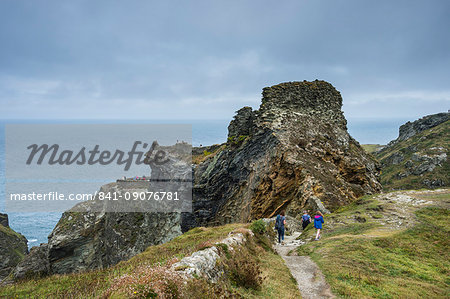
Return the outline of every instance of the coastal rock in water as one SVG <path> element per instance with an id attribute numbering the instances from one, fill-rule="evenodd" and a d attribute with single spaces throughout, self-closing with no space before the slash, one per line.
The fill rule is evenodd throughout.
<path id="1" fill-rule="evenodd" d="M 0 213 L 0 281 L 7 277 L 14 268 L 24 257 L 28 253 L 27 240 L 24 236 L 16 232 L 9 227 L 8 216 L 9 215 Z"/>
<path id="2" fill-rule="evenodd" d="M 234 120 L 230 123 L 228 141 L 194 166 L 193 212 L 193 226 L 217 225 L 235 222 L 245 222 L 260 218 L 271 217 L 284 208 L 291 215 L 299 215 L 304 208 L 318 209 L 324 212 L 352 202 L 361 195 L 380 191 L 381 187 L 378 181 L 379 173 L 379 165 L 347 132 L 346 121 L 341 110 L 342 100 L 339 92 L 329 83 L 317 80 L 313 82 L 294 82 L 284 83 L 264 89 L 262 103 L 259 110 L 253 111 L 248 107 L 239 110 Z"/>

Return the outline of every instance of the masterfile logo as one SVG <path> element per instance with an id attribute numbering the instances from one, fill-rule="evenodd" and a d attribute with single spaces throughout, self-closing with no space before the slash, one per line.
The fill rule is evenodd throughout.
<path id="1" fill-rule="evenodd" d="M 126 152 L 119 150 L 118 149 L 112 152 L 107 150 L 100 151 L 100 145 L 96 144 L 92 150 L 88 150 L 84 146 L 77 152 L 67 149 L 60 151 L 60 147 L 57 143 L 50 146 L 47 144 L 38 145 L 34 143 L 26 148 L 30 150 L 30 154 L 26 162 L 27 165 L 32 164 L 34 160 L 37 165 L 42 165 L 43 161 L 51 165 L 59 164 L 60 165 L 70 165 L 74 164 L 78 165 L 82 165 L 86 164 L 91 165 L 97 164 L 106 165 L 116 162 L 117 165 L 124 165 L 124 170 L 128 171 L 133 161 L 136 165 L 140 165 L 144 164 L 144 155 L 154 156 L 152 154 L 158 142 L 154 141 L 148 150 L 148 143 L 139 141 L 135 141 L 130 151 Z M 153 163 L 162 164 L 168 162 L 165 151 L 161 150 L 158 150 L 153 159 Z M 140 146 L 143 150 L 138 150 Z M 34 159 L 36 155 L 39 156 L 35 159 Z"/>
<path id="2" fill-rule="evenodd" d="M 175 124 L 10 124 L 5 126 L 5 138 L 6 210 L 11 212 L 20 211 L 63 211 L 76 208 L 80 210 L 115 212 L 190 212 L 192 193 L 191 142 L 192 125 Z M 96 202 L 88 205 L 78 205 L 82 202 Z"/>

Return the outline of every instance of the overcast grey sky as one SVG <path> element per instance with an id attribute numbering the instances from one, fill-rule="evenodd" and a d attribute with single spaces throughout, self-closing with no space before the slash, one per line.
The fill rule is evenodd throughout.
<path id="1" fill-rule="evenodd" d="M 230 119 L 236 110 L 245 105 L 259 107 L 262 88 L 282 82 L 321 79 L 331 82 L 343 95 L 344 111 L 347 118 L 401 118 L 413 120 L 423 115 L 445 111 L 450 108 L 450 1 L 361 1 L 328 0 L 290 1 L 150 1 L 0 0 L 0 118 L 52 118 L 195 119 Z"/>

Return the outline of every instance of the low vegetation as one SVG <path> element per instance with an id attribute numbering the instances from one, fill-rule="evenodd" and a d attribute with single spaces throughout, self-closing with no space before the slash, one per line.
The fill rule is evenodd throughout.
<path id="1" fill-rule="evenodd" d="M 225 148 L 225 145 L 221 145 L 223 146 L 219 146 L 211 148 L 210 151 L 205 149 L 201 154 L 193 154 L 192 157 L 192 163 L 195 164 L 199 164 L 203 162 L 208 159 L 213 157 Z"/>
<path id="2" fill-rule="evenodd" d="M 362 144 L 361 147 L 368 153 L 373 154 L 383 148 L 385 146 L 378 144 Z"/>
<path id="3" fill-rule="evenodd" d="M 450 241 L 448 237 L 450 232 L 450 213 L 448 207 L 450 200 L 450 189 L 446 193 L 436 195 L 425 192 L 416 197 L 435 202 L 435 205 L 423 206 L 412 211 L 413 224 L 409 225 L 404 228 L 386 225 L 390 213 L 395 213 L 389 203 L 383 203 L 372 197 L 364 197 L 358 202 L 346 207 L 335 213 L 326 217 L 323 236 L 319 242 L 310 241 L 315 230 L 309 226 L 302 238 L 310 242 L 298 248 L 298 255 L 308 255 L 318 264 L 335 294 L 343 297 L 364 298 L 448 298 L 450 294 Z"/>
<path id="4" fill-rule="evenodd" d="M 55 298 L 213 298 L 217 297 L 234 298 L 300 298 L 296 283 L 292 278 L 282 259 L 272 251 L 270 242 L 265 234 L 256 234 L 238 249 L 229 248 L 226 244 L 214 244 L 219 240 L 223 239 L 232 231 L 240 231 L 250 225 L 238 224 L 230 224 L 225 226 L 206 228 L 195 228 L 167 243 L 155 246 L 151 246 L 144 252 L 128 260 L 109 268 L 77 274 L 55 275 L 44 278 L 27 280 L 3 287 L 0 291 L 0 298 L 16 298 L 31 297 L 44 298 L 48 297 Z M 186 284 L 178 272 L 169 270 L 172 264 L 195 251 L 207 248 L 216 245 L 221 253 L 220 265 L 225 274 L 220 282 L 213 284 L 200 277 L 188 280 Z"/>

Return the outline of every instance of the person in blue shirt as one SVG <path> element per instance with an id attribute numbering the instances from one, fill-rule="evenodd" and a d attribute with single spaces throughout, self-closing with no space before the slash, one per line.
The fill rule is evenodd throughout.
<path id="1" fill-rule="evenodd" d="M 322 228 L 322 225 L 324 222 L 323 214 L 319 211 L 317 211 L 315 216 L 314 219 L 314 226 L 317 230 L 315 241 L 316 239 L 316 241 L 320 239 L 320 232 Z"/>
<path id="2" fill-rule="evenodd" d="M 304 213 L 301 219 L 303 231 L 306 228 L 311 221 L 311 219 L 310 215 L 308 215 L 307 211 L 304 211 Z"/>

